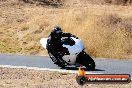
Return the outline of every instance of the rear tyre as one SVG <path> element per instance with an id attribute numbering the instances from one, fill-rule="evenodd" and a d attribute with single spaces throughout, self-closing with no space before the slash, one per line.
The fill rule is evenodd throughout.
<path id="1" fill-rule="evenodd" d="M 87 54 L 85 53 L 81 53 L 81 56 L 80 54 L 77 60 L 78 62 L 79 63 L 87 68 L 87 70 L 95 70 L 95 63 L 93 59 Z"/>

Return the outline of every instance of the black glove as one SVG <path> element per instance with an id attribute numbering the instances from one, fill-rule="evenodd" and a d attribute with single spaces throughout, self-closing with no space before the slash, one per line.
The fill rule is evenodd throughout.
<path id="1" fill-rule="evenodd" d="M 71 35 L 71 37 L 73 37 L 77 39 L 78 39 L 78 37 L 74 35 Z"/>

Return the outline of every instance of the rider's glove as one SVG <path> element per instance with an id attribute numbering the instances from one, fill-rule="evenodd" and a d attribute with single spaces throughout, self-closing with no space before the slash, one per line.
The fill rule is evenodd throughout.
<path id="1" fill-rule="evenodd" d="M 78 39 L 78 37 L 74 35 L 71 35 L 71 37 L 73 37 L 77 39 Z"/>

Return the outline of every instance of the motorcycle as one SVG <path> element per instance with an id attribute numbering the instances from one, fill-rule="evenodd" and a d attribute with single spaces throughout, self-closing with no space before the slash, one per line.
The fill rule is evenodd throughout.
<path id="1" fill-rule="evenodd" d="M 64 60 L 57 61 L 59 62 L 55 64 L 58 65 L 58 66 L 63 68 L 67 66 L 71 66 L 72 65 L 77 66 L 79 65 L 84 66 L 87 68 L 85 69 L 91 70 L 95 70 L 95 63 L 94 61 L 85 51 L 84 45 L 82 41 L 80 41 L 82 40 L 78 38 L 71 36 L 73 37 L 65 37 L 61 39 L 63 49 L 62 49 L 57 53 L 61 53 L 59 54 L 62 55 L 62 59 Z M 48 38 L 42 38 L 41 37 L 40 42 L 43 47 L 43 48 L 47 49 L 49 55 L 53 62 L 56 62 L 57 58 L 56 60 L 55 56 L 52 51 L 52 48 L 49 47 L 50 44 L 48 44 Z M 67 52 L 69 53 L 64 53 Z"/>

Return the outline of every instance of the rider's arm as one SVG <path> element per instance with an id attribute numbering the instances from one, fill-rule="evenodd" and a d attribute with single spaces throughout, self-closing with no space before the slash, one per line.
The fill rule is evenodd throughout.
<path id="1" fill-rule="evenodd" d="M 62 33 L 62 37 L 72 37 L 79 38 L 77 37 L 76 36 L 71 34 L 72 33 Z"/>
<path id="2" fill-rule="evenodd" d="M 73 35 L 70 33 L 62 33 L 62 37 L 71 37 Z"/>

